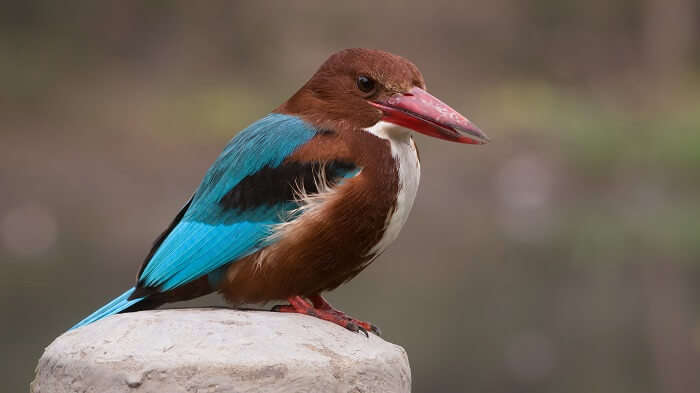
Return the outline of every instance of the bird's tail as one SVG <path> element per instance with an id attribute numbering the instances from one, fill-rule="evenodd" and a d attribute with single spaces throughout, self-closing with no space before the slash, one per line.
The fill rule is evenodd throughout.
<path id="1" fill-rule="evenodd" d="M 129 300 L 130 295 L 134 292 L 135 288 L 132 287 L 121 295 L 110 302 L 73 326 L 70 330 L 86 325 L 106 317 L 120 312 L 145 299 L 142 297 Z"/>

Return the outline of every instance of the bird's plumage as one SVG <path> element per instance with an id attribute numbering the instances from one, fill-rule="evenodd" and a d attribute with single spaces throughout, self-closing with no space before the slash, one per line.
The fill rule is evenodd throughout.
<path id="1" fill-rule="evenodd" d="M 296 116 L 273 113 L 254 123 L 234 137 L 208 171 L 193 197 L 183 208 L 171 225 L 155 243 L 138 276 L 137 285 L 109 304 L 83 320 L 74 327 L 92 322 L 98 316 L 123 311 L 150 295 L 175 289 L 206 275 L 212 290 L 216 290 L 227 265 L 270 245 L 275 240 L 271 236 L 274 225 L 294 220 L 293 212 L 299 206 L 294 193 L 303 190 L 313 192 L 316 177 L 322 172 L 325 179 L 333 183 L 357 172 L 355 165 L 348 161 L 284 162 L 296 149 L 313 138 L 319 132 Z"/>
<path id="2" fill-rule="evenodd" d="M 299 146 L 308 142 L 317 132 L 297 117 L 279 114 L 270 114 L 239 133 L 228 145 L 206 174 L 182 219 L 168 235 L 145 266 L 138 280 L 138 286 L 156 288 L 163 291 L 175 288 L 213 271 L 232 261 L 255 252 L 265 244 L 265 239 L 271 235 L 270 226 L 287 219 L 287 212 L 293 208 L 293 201 L 281 200 L 255 202 L 254 198 L 246 199 L 233 197 L 244 180 L 268 169 L 277 168 Z"/>
<path id="3" fill-rule="evenodd" d="M 373 325 L 353 319 L 330 307 L 320 295 L 354 277 L 379 255 L 398 235 L 407 218 L 417 191 L 420 175 L 418 154 L 411 135 L 412 130 L 455 142 L 481 144 L 487 140 L 484 134 L 465 118 L 425 91 L 423 76 L 411 62 L 398 56 L 376 50 L 350 49 L 333 54 L 300 90 L 272 113 L 254 123 L 234 137 L 208 171 L 196 192 L 154 244 L 138 273 L 136 285 L 74 326 L 78 327 L 116 313 L 153 308 L 167 302 L 185 300 L 218 291 L 232 304 L 264 302 L 287 298 L 291 304 L 279 310 L 304 313 L 335 322 L 351 330 L 363 329 L 377 331 Z"/>
<path id="4" fill-rule="evenodd" d="M 231 303 L 255 303 L 275 299 L 284 299 L 295 294 L 306 296 L 332 289 L 353 277 L 379 254 L 372 249 L 380 240 L 386 227 L 388 218 L 396 207 L 396 198 L 399 188 L 398 171 L 389 142 L 362 130 L 336 128 L 336 132 L 319 134 L 307 143 L 301 146 L 288 158 L 287 162 L 326 162 L 333 159 L 353 163 L 358 170 L 352 177 L 347 178 L 331 187 L 322 187 L 319 193 L 307 195 L 301 202 L 304 207 L 300 216 L 291 222 L 276 226 L 276 242 L 230 266 L 221 286 L 221 291 Z"/>

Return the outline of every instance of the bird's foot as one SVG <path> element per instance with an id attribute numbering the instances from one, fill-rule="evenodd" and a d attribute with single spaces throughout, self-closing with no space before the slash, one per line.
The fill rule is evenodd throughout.
<path id="1" fill-rule="evenodd" d="M 273 307 L 271 311 L 280 312 L 298 313 L 316 317 L 336 324 L 354 332 L 360 332 L 368 336 L 368 332 L 372 332 L 377 335 L 381 335 L 381 331 L 373 324 L 355 319 L 336 309 L 330 306 L 320 295 L 316 295 L 309 298 L 311 303 L 299 296 L 288 297 L 289 305 L 278 305 Z"/>
<path id="2" fill-rule="evenodd" d="M 309 297 L 312 303 L 315 308 L 328 311 L 341 317 L 346 318 L 353 321 L 366 330 L 374 333 L 379 336 L 381 336 L 381 330 L 376 326 L 368 322 L 358 320 L 351 317 L 341 311 L 336 309 L 329 303 L 320 295 L 314 295 Z"/>

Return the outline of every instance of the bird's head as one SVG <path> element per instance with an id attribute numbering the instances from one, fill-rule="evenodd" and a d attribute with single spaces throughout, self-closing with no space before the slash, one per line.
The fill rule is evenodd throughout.
<path id="1" fill-rule="evenodd" d="M 331 55 L 307 83 L 277 111 L 300 115 L 320 127 L 349 126 L 356 128 L 367 128 L 384 121 L 431 136 L 455 142 L 471 144 L 483 144 L 488 142 L 488 137 L 469 120 L 447 105 L 427 92 L 422 74 L 414 64 L 404 58 L 384 51 L 365 49 L 346 49 Z"/>

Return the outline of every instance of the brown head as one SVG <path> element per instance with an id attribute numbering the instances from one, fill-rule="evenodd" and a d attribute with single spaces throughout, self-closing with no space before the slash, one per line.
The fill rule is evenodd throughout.
<path id="1" fill-rule="evenodd" d="M 357 129 L 370 127 L 382 120 L 432 136 L 461 143 L 480 144 L 486 143 L 489 139 L 476 126 L 460 114 L 425 91 L 425 84 L 422 74 L 414 64 L 404 58 L 384 51 L 365 49 L 346 49 L 332 55 L 300 90 L 276 111 L 299 116 L 320 128 L 352 127 Z"/>

